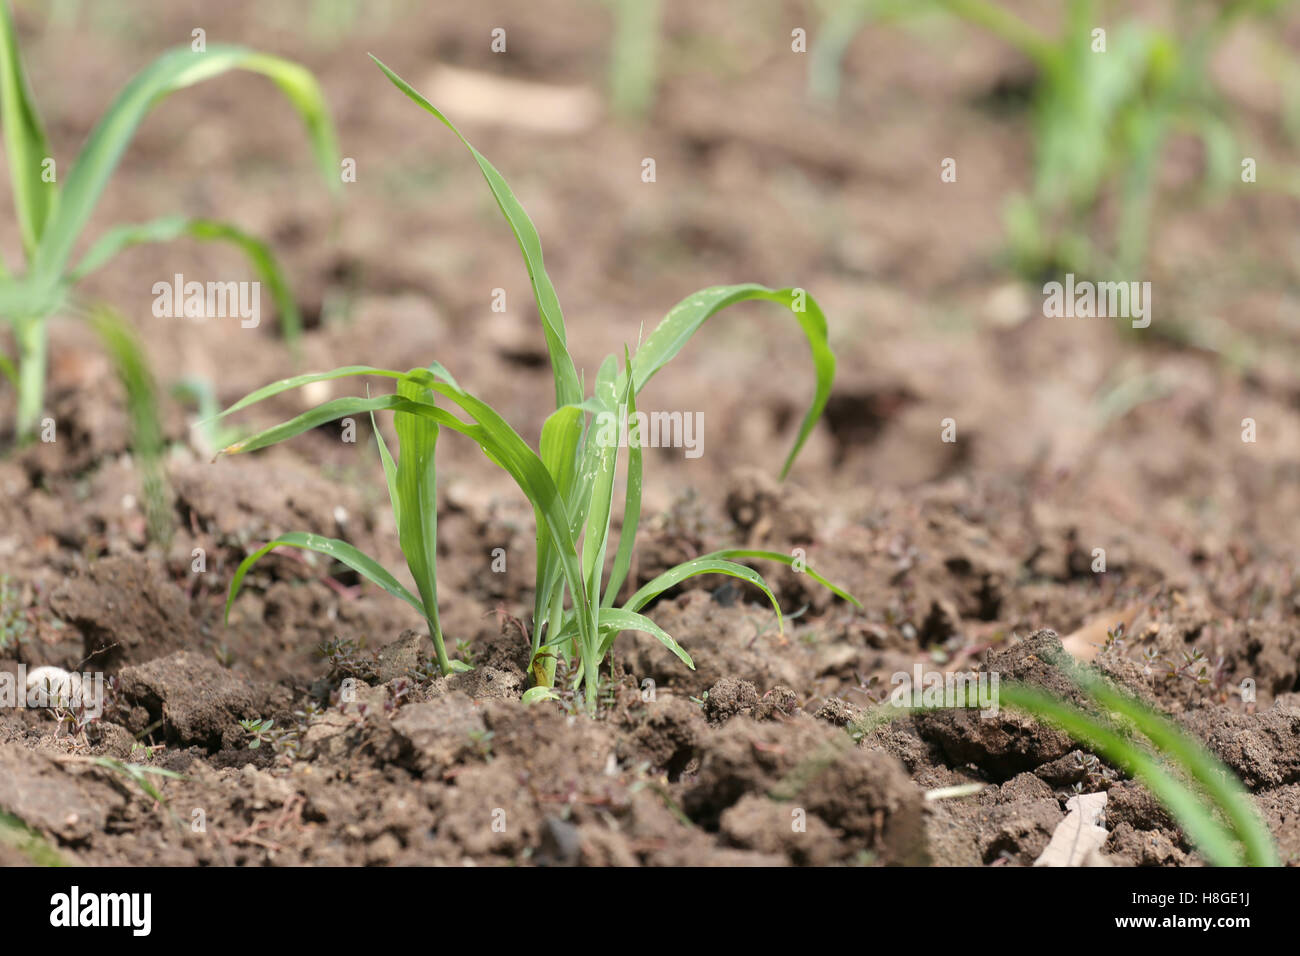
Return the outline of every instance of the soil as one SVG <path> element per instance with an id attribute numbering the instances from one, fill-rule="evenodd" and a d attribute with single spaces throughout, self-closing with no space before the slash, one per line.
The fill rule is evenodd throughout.
<path id="1" fill-rule="evenodd" d="M 40 832 L 65 860 L 82 864 L 1032 865 L 1078 792 L 1106 791 L 1107 863 L 1191 867 L 1204 862 L 1148 791 L 1053 730 L 1009 710 L 987 720 L 965 711 L 909 716 L 861 733 L 857 722 L 900 671 L 984 669 L 1080 700 L 1061 670 L 1062 643 L 1201 738 L 1247 784 L 1288 865 L 1300 863 L 1300 383 L 1292 242 L 1300 208 L 1264 194 L 1189 200 L 1186 149 L 1173 149 L 1146 274 L 1157 287 L 1155 334 L 1140 340 L 1101 320 L 1049 320 L 1004 263 L 1003 204 L 1033 176 L 1028 114 L 988 104 L 1028 69 L 995 41 L 968 29 L 870 28 L 850 46 L 842 102 L 818 109 L 805 98 L 805 62 L 787 53 L 790 25 L 814 23 L 813 4 L 781 3 L 741 17 L 735 4 L 668 3 L 666 68 L 659 100 L 642 123 L 601 114 L 575 133 L 466 121 L 464 131 L 509 180 L 541 231 L 578 367 L 589 372 L 695 288 L 740 280 L 809 288 L 827 313 L 840 368 L 826 414 L 785 483 L 775 478 L 812 388 L 796 327 L 773 309 L 743 306 L 716 318 L 642 396 L 644 407 L 707 410 L 705 455 L 649 451 L 634 581 L 719 546 L 804 549 L 809 565 L 859 598 L 858 610 L 791 569 L 763 567 L 788 618 L 783 632 L 760 595 L 729 579 L 696 578 L 648 610 L 695 659 L 693 672 L 648 636 L 620 636 L 595 719 L 573 701 L 523 706 L 532 575 L 532 509 L 468 442 L 440 443 L 439 586 L 445 630 L 476 669 L 439 678 L 418 615 L 345 570 L 290 552 L 262 560 L 224 623 L 226 587 L 238 562 L 274 534 L 298 530 L 345 538 L 392 569 L 404 567 L 368 422 L 349 443 L 334 424 L 253 456 L 215 461 L 179 400 L 166 405 L 173 540 L 150 544 L 121 391 L 102 352 L 73 317 L 55 321 L 48 406 L 60 437 L 0 456 L 0 624 L 21 624 L 21 638 L 0 644 L 0 672 L 50 665 L 109 676 L 105 714 L 75 733 L 46 710 L 0 708 L 0 809 Z M 178 93 L 147 119 L 106 192 L 91 229 L 178 212 L 219 216 L 269 239 L 287 267 L 309 327 L 297 356 L 274 329 L 153 317 L 150 288 L 175 274 L 245 276 L 246 265 L 227 248 L 188 242 L 130 250 L 81 287 L 131 316 L 161 383 L 204 379 L 223 406 L 290 372 L 354 364 L 404 368 L 437 359 L 535 442 L 553 390 L 524 268 L 475 167 L 451 134 L 394 91 L 364 55 L 371 50 L 423 89 L 438 62 L 541 84 L 601 86 L 611 26 L 603 5 L 506 0 L 468 8 L 390 1 L 340 35 L 249 0 L 166 8 L 126 0 L 61 21 L 20 5 L 20 42 L 56 155 L 68 164 L 111 95 L 137 67 L 202 24 L 210 39 L 249 43 L 304 62 L 320 77 L 359 177 L 333 205 L 312 172 L 300 126 L 258 77 L 231 76 Z M 1238 117 L 1275 157 L 1298 160 L 1247 28 L 1215 63 Z M 1219 324 L 1254 344 L 1245 362 L 1177 332 Z M 308 401 L 286 394 L 240 419 L 247 426 L 288 418 Z M 1194 651 L 1205 655 L 1208 683 L 1169 670 Z M 161 801 L 101 757 L 143 766 Z M 5 215 L 0 240 L 8 263 L 20 261 L 17 229 Z M 271 720 L 279 739 L 253 747 L 248 720 Z M 933 170 L 956 151 L 960 182 L 944 185 Z M 489 32 L 506 24 L 510 55 L 491 54 Z M 928 791 L 979 783 L 966 797 L 927 800 Z M 0 423 L 12 421 L 14 391 L 0 387 Z M 643 156 L 657 159 L 658 181 L 640 182 Z M 1258 442 L 1242 443 L 1242 419 L 1258 422 Z M 490 311 L 494 289 L 506 290 L 508 312 Z M 0 842 L 0 864 L 24 860 Z M 350 393 L 340 382 L 309 400 Z"/>

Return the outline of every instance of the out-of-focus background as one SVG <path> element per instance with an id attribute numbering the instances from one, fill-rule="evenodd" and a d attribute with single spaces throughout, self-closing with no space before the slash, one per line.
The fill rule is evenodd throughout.
<path id="1" fill-rule="evenodd" d="M 445 111 L 506 177 L 539 228 L 579 366 L 590 381 L 601 357 L 636 342 L 675 302 L 701 286 L 746 281 L 806 287 L 823 304 L 841 365 L 826 416 L 791 476 L 813 499 L 821 530 L 862 526 L 889 537 L 889 559 L 906 564 L 924 500 L 946 501 L 977 547 L 1004 555 L 1025 587 L 974 616 L 1009 628 L 1050 606 L 1062 631 L 1121 600 L 1085 572 L 1093 546 L 1106 547 L 1130 590 L 1215 569 L 1214 599 L 1280 615 L 1292 599 L 1300 414 L 1296 191 L 1300 188 L 1300 18 L 1288 4 L 1263 2 L 767 2 L 297 0 L 196 2 L 17 0 L 20 49 L 57 158 L 67 164 L 118 88 L 157 54 L 204 29 L 208 42 L 238 42 L 304 62 L 320 79 L 356 177 L 332 200 L 315 174 L 300 121 L 264 78 L 237 73 L 178 92 L 148 116 L 88 230 L 180 212 L 230 220 L 268 241 L 285 266 L 309 327 L 298 358 L 285 348 L 269 315 L 256 330 L 151 315 L 155 281 L 254 278 L 235 250 L 187 241 L 132 249 L 81 286 L 85 298 L 116 303 L 140 332 L 162 390 L 186 380 L 223 405 L 290 372 L 351 363 L 404 368 L 440 360 L 534 440 L 552 395 L 542 336 L 516 245 L 471 160 L 450 132 L 395 91 L 366 55 L 376 53 Z M 687 508 L 692 493 L 718 507 L 743 465 L 775 474 L 812 389 L 812 370 L 796 327 L 777 308 L 749 305 L 716 318 L 645 394 L 647 407 L 705 410 L 705 456 L 692 462 L 667 449 L 648 460 L 648 513 Z M 60 547 L 143 547 L 125 473 L 108 468 L 128 447 L 121 391 L 94 340 L 71 318 L 55 328 L 50 402 L 72 436 L 44 465 L 44 481 L 64 476 L 82 497 L 51 493 L 33 529 L 62 529 L 10 548 L 8 560 L 37 566 Z M 288 514 L 312 524 L 307 488 L 368 515 L 359 536 L 397 563 L 371 443 L 348 446 L 326 429 L 249 462 L 208 463 L 186 448 L 193 400 L 167 399 L 179 520 L 221 512 L 205 495 L 239 499 L 221 533 L 255 539 L 280 522 L 247 529 L 251 488 L 299 489 Z M 1142 331 L 1105 318 L 1044 318 L 1042 284 L 1071 272 L 1081 279 L 1152 283 L 1152 324 Z M 463 442 L 446 441 L 442 478 L 450 500 L 512 494 Z M 0 240 L 7 262 L 20 261 L 17 228 L 6 214 Z M 1041 574 L 1071 596 L 1035 596 Z M 1246 418 L 1257 423 L 1257 442 L 1241 440 Z M 940 440 L 946 418 L 956 425 L 958 442 Z"/>
<path id="2" fill-rule="evenodd" d="M 1017 716 L 889 730 L 808 777 L 799 769 L 913 667 L 992 671 L 1059 691 L 1054 639 L 1159 706 L 1212 748 L 1251 789 L 1286 862 L 1300 860 L 1296 703 L 1300 701 L 1300 372 L 1300 207 L 1300 10 L 1272 0 L 1064 0 L 546 0 L 169 0 L 14 0 L 19 45 L 61 179 L 118 89 L 167 48 L 239 43 L 304 63 L 319 79 L 355 182 L 322 183 L 298 115 L 264 77 L 234 72 L 176 92 L 147 115 L 78 248 L 114 225 L 179 214 L 230 221 L 265 241 L 283 264 L 306 329 L 293 349 L 263 292 L 261 325 L 155 316 L 156 283 L 253 281 L 249 263 L 227 244 L 186 241 L 132 247 L 77 286 L 78 299 L 115 305 L 143 344 L 162 405 L 164 479 L 143 483 L 126 392 L 100 342 L 74 310 L 54 319 L 46 409 L 59 438 L 13 446 L 14 387 L 0 382 L 0 671 L 39 665 L 106 670 L 119 698 L 88 751 L 186 774 L 165 784 L 177 808 L 206 807 L 213 833 L 199 836 L 60 760 L 84 744 L 33 707 L 0 712 L 0 806 L 84 863 L 528 863 L 562 852 L 585 863 L 1034 863 L 1058 825 L 1066 796 L 1109 787 L 1107 859 L 1137 866 L 1194 863 L 1190 846 L 1146 792 Z M 815 386 L 811 360 L 790 313 L 764 302 L 717 315 L 638 397 L 638 408 L 703 414 L 703 455 L 649 449 L 632 584 L 705 552 L 736 545 L 794 553 L 862 600 L 860 610 L 785 567 L 764 567 L 787 626 L 732 580 L 701 576 L 653 604 L 654 619 L 693 655 L 691 670 L 648 635 L 620 635 L 600 720 L 567 720 L 557 707 L 524 709 L 535 539 L 532 510 L 506 477 L 456 434 L 439 442 L 438 599 L 449 647 L 473 671 L 433 681 L 419 614 L 337 563 L 283 549 L 258 563 L 225 622 L 226 592 L 238 563 L 281 532 L 341 537 L 407 579 L 370 421 L 325 425 L 260 453 L 211 459 L 227 441 L 364 386 L 346 379 L 283 395 L 222 422 L 194 423 L 271 380 L 347 364 L 409 368 L 441 362 L 535 443 L 555 391 L 520 252 L 471 157 L 451 132 L 396 91 L 366 55 L 375 53 L 442 109 L 501 171 L 538 226 L 584 380 L 699 287 L 748 281 L 807 289 L 824 307 L 840 368 L 824 415 L 784 485 L 776 477 Z M 1076 281 L 1150 283 L 1149 322 L 1045 315 L 1044 285 Z M 814 828 L 791 836 L 789 809 L 766 799 L 797 778 Z M 0 249 L 11 272 L 23 259 L 10 197 L 0 186 Z M 353 673 L 382 682 L 353 710 L 331 694 Z M 921 792 L 974 782 L 981 795 L 923 803 Z M 491 807 L 509 808 L 510 832 L 484 825 Z"/>

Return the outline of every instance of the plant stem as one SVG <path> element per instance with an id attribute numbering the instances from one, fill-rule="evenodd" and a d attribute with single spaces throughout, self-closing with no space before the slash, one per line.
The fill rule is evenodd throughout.
<path id="1" fill-rule="evenodd" d="M 438 665 L 442 674 L 446 676 L 452 673 L 451 664 L 446 651 L 445 644 L 439 621 L 433 616 L 426 619 L 435 648 Z"/>
<path id="2" fill-rule="evenodd" d="M 24 441 L 34 437 L 38 429 L 44 405 L 47 356 L 47 326 L 43 317 L 32 317 L 18 324 L 17 333 L 19 352 L 19 388 L 17 414 L 17 440 Z"/>
<path id="3" fill-rule="evenodd" d="M 598 674 L 599 665 L 595 652 L 584 647 L 584 673 L 583 678 L 586 707 L 589 715 L 595 716 L 597 708 Z"/>

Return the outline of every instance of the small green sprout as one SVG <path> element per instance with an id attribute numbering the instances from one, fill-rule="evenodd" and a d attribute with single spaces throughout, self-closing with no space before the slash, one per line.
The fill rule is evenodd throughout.
<path id="1" fill-rule="evenodd" d="M 263 743 L 273 743 L 276 738 L 273 729 L 275 723 L 273 719 L 248 719 L 239 721 L 239 724 L 249 739 L 248 748 L 252 750 L 259 749 Z"/>

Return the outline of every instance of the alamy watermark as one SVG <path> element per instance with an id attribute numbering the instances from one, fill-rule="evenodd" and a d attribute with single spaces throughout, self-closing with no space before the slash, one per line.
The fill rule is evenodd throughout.
<path id="1" fill-rule="evenodd" d="M 1076 282 L 1074 273 L 1067 273 L 1064 283 L 1052 280 L 1043 286 L 1044 302 L 1044 316 L 1049 318 L 1074 317 L 1131 318 L 1133 328 L 1146 329 L 1151 323 L 1151 281 L 1092 282 L 1087 280 Z"/>
<path id="2" fill-rule="evenodd" d="M 242 328 L 256 328 L 260 323 L 260 282 L 235 281 L 202 283 L 197 281 L 185 281 L 183 274 L 174 274 L 172 283 L 161 281 L 154 283 L 151 290 L 154 296 L 152 311 L 154 316 L 160 318 L 189 318 L 196 321 L 204 321 L 210 318 L 238 317 Z"/>
<path id="3" fill-rule="evenodd" d="M 597 446 L 604 448 L 615 447 L 624 448 L 634 443 L 643 448 L 682 448 L 687 459 L 698 459 L 703 453 L 704 412 L 659 411 L 651 412 L 637 411 L 629 416 L 627 406 L 621 404 L 617 413 L 606 411 L 598 413 L 595 420 Z"/>
<path id="4" fill-rule="evenodd" d="M 104 700 L 104 676 L 102 672 L 70 673 L 60 668 L 47 666 L 37 667 L 29 673 L 25 664 L 18 664 L 17 673 L 0 672 L 0 708 L 13 708 L 26 707 L 36 709 L 63 708 L 84 708 L 83 714 L 86 719 L 97 719 L 102 715 Z"/>

